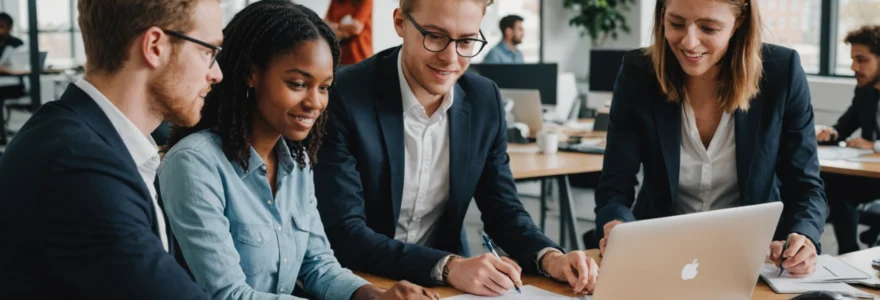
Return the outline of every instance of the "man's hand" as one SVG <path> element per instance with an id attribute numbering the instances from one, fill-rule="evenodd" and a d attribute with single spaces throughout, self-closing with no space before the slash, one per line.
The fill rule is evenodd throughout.
<path id="1" fill-rule="evenodd" d="M 521 287 L 522 283 L 520 275 L 522 270 L 517 263 L 510 259 L 505 257 L 500 259 L 491 254 L 487 253 L 476 257 L 466 259 L 453 257 L 448 263 L 449 270 L 448 281 L 450 285 L 459 290 L 468 293 L 481 296 L 498 296 L 506 293 L 515 287 Z"/>
<path id="2" fill-rule="evenodd" d="M 598 271 L 598 266 L 594 260 L 582 251 L 576 251 L 566 254 L 557 251 L 553 251 L 547 253 L 541 262 L 543 270 L 552 277 L 559 281 L 567 282 L 572 286 L 575 293 L 586 294 L 592 293 L 595 287 L 597 281 Z"/>
<path id="3" fill-rule="evenodd" d="M 771 243 L 770 250 L 770 258 L 779 266 L 782 256 L 786 259 L 781 265 L 794 277 L 806 277 L 811 275 L 815 270 L 816 265 L 818 261 L 817 249 L 811 240 L 801 234 L 793 233 L 789 237 L 790 241 L 788 247 L 784 253 L 782 251 L 786 241 L 775 241 Z"/>
<path id="4" fill-rule="evenodd" d="M 429 300 L 439 300 L 440 296 L 436 292 L 428 290 L 422 287 L 406 281 L 400 281 L 390 289 L 386 291 L 373 285 L 366 285 L 356 290 L 352 298 L 352 300 Z"/>
<path id="5" fill-rule="evenodd" d="M 823 127 L 816 132 L 816 137 L 818 142 L 828 142 L 837 139 L 838 135 L 837 131 L 832 127 Z"/>
<path id="6" fill-rule="evenodd" d="M 604 235 L 599 244 L 600 248 L 600 255 L 604 255 L 608 239 L 610 236 L 611 231 L 615 226 L 623 223 L 623 222 L 619 220 L 615 220 L 605 224 L 603 228 Z"/>
<path id="7" fill-rule="evenodd" d="M 858 138 L 851 139 L 846 142 L 848 148 L 849 147 L 863 149 L 873 149 L 874 147 L 874 143 L 860 137 Z"/>

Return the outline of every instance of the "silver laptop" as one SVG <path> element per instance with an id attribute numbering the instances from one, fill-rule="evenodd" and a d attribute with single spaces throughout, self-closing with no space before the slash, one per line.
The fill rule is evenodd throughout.
<path id="1" fill-rule="evenodd" d="M 624 299 L 703 299 L 724 300 L 728 299 L 749 300 L 756 286 L 760 270 L 767 256 L 783 207 L 781 201 L 765 204 L 755 205 L 620 224 L 614 228 L 606 247 L 593 300 Z"/>
<path id="2" fill-rule="evenodd" d="M 540 94 L 539 90 L 519 89 L 500 89 L 501 96 L 505 101 L 512 100 L 514 104 L 512 111 L 515 121 L 525 123 L 529 128 L 529 132 L 533 135 L 540 131 L 543 127 L 543 110 L 541 104 Z"/>

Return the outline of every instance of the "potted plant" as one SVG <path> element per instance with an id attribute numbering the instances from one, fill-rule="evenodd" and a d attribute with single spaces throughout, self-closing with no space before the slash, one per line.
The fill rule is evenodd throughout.
<path id="1" fill-rule="evenodd" d="M 629 11 L 631 5 L 636 5 L 637 0 L 564 0 L 564 8 L 575 10 L 578 14 L 569 20 L 569 26 L 583 27 L 581 37 L 588 33 L 595 48 L 605 43 L 609 36 L 613 39 L 617 39 L 619 34 L 618 30 L 629 34 L 630 30 L 623 12 Z"/>

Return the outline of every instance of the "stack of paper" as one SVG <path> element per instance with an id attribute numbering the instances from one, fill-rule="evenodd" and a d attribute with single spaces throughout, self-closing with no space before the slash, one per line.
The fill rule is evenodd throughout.
<path id="1" fill-rule="evenodd" d="M 813 291 L 829 291 L 836 292 L 848 297 L 867 298 L 873 299 L 873 295 L 861 291 L 845 283 L 869 279 L 870 276 L 859 270 L 835 258 L 828 255 L 823 255 L 819 257 L 815 273 L 809 277 L 801 278 L 792 277 L 787 271 L 780 276 L 778 266 L 771 264 L 766 264 L 761 272 L 761 277 L 775 292 L 783 294 L 798 294 Z"/>

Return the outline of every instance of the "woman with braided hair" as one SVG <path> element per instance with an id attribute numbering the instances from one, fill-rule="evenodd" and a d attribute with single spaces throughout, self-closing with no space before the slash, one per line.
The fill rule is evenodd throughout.
<path id="1" fill-rule="evenodd" d="M 185 262 L 198 283 L 216 299 L 294 299 L 292 293 L 298 282 L 306 294 L 318 299 L 438 299 L 438 295 L 406 282 L 399 283 L 389 291 L 383 291 L 341 267 L 335 258 L 326 237 L 316 206 L 312 172 L 324 127 L 324 113 L 340 54 L 338 43 L 331 29 L 313 12 L 302 6 L 285 1 L 265 0 L 252 4 L 237 14 L 223 31 L 225 40 L 217 62 L 227 75 L 205 99 L 201 121 L 192 128 L 174 128 L 169 141 L 170 149 L 158 171 L 159 187 L 171 228 L 175 234 Z"/>

